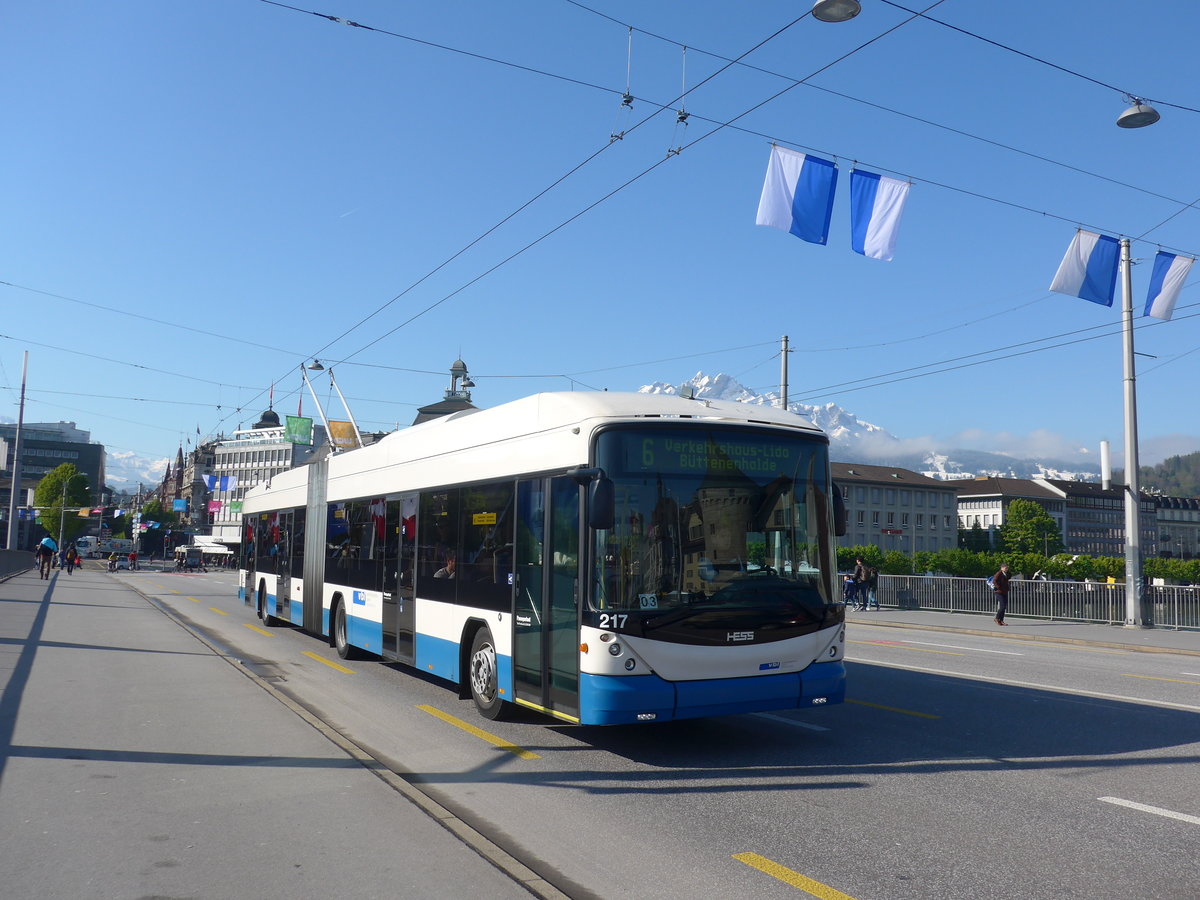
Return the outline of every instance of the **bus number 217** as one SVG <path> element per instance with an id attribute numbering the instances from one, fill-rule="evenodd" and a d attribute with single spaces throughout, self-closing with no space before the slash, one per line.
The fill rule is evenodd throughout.
<path id="1" fill-rule="evenodd" d="M 602 613 L 600 616 L 599 627 L 617 629 L 625 627 L 628 616 L 627 614 L 616 614 Z"/>

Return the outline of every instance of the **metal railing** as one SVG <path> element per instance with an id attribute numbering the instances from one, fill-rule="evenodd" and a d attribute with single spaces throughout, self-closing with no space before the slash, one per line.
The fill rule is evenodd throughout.
<path id="1" fill-rule="evenodd" d="M 1077 623 L 1123 624 L 1125 620 L 1125 585 L 1095 582 L 1049 581 L 1015 579 L 1010 582 L 1007 615 Z M 876 596 L 881 606 L 899 609 L 920 609 L 991 616 L 995 614 L 995 599 L 984 578 L 966 578 L 939 576 L 897 576 L 879 575 Z M 1143 593 L 1144 620 L 1158 627 L 1175 629 L 1200 630 L 1200 587 L 1170 586 L 1148 586 Z"/>

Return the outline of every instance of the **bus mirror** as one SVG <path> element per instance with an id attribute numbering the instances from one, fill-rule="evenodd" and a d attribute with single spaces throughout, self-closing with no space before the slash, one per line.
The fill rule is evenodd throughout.
<path id="1" fill-rule="evenodd" d="M 591 482 L 589 490 L 588 524 L 592 529 L 603 530 L 611 529 L 614 525 L 615 507 L 615 495 L 613 482 L 606 476 L 602 475 Z"/>
<path id="2" fill-rule="evenodd" d="M 832 492 L 833 496 L 834 517 L 835 535 L 839 537 L 844 536 L 847 531 L 847 515 L 843 496 L 840 487 L 834 484 Z"/>

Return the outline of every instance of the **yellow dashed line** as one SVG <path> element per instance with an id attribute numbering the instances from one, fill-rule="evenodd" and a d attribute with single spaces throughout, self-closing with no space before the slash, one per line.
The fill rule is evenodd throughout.
<path id="1" fill-rule="evenodd" d="M 217 614 L 222 616 L 226 616 L 229 614 L 221 610 L 213 607 L 209 607 L 210 611 L 212 611 Z"/>
<path id="2" fill-rule="evenodd" d="M 524 759 L 540 759 L 539 755 L 504 740 L 440 710 L 428 705 L 419 705 L 417 708 L 504 750 Z"/>
<path id="3" fill-rule="evenodd" d="M 345 674 L 354 674 L 353 670 L 328 660 L 317 654 L 311 651 L 304 651 L 303 655 Z"/>
<path id="4" fill-rule="evenodd" d="M 1126 677 L 1130 677 L 1153 680 L 1194 685 L 1200 685 L 1200 682 L 1187 680 L 1166 678 L 1151 676 L 1139 675 L 1128 673 L 1122 673 Z"/>
<path id="5" fill-rule="evenodd" d="M 275 635 L 271 632 L 267 630 L 250 623 L 243 623 L 245 627 L 255 632 L 268 637 L 274 637 Z"/>
<path id="6" fill-rule="evenodd" d="M 886 711 L 923 718 L 935 720 L 941 718 L 940 716 L 913 711 L 859 700 L 850 699 L 846 699 L 845 702 L 851 704 L 860 705 Z"/>
<path id="7" fill-rule="evenodd" d="M 199 603 L 200 601 L 198 598 L 189 596 L 188 599 L 192 601 L 193 602 L 195 602 Z"/>
<path id="8" fill-rule="evenodd" d="M 854 900 L 849 895 L 805 876 L 755 853 L 746 853 L 733 854 L 732 858 L 787 884 L 822 900 Z"/>

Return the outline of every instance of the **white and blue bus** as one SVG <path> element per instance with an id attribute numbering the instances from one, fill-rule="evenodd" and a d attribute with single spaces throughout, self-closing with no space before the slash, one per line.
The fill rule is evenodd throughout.
<path id="1" fill-rule="evenodd" d="M 650 722 L 837 703 L 844 699 L 844 609 L 836 581 L 835 535 L 845 514 L 830 479 L 827 437 L 802 418 L 773 408 L 673 396 L 606 393 L 545 393 L 489 409 L 468 409 L 388 435 L 377 443 L 280 474 L 246 495 L 240 594 L 268 626 L 287 621 L 328 639 L 343 658 L 365 651 L 447 679 L 488 718 L 499 717 L 510 702 L 577 724 Z"/>

